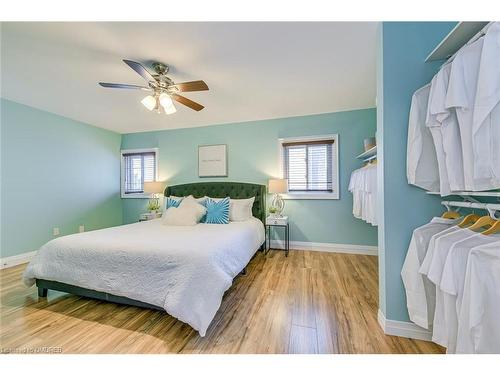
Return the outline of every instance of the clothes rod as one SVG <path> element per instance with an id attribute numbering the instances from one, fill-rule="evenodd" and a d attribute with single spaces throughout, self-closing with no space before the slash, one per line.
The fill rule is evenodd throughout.
<path id="1" fill-rule="evenodd" d="M 447 201 L 442 201 L 441 204 L 445 206 L 454 207 L 472 208 L 489 210 L 500 211 L 500 204 L 484 203 L 469 202 Z"/>
<path id="2" fill-rule="evenodd" d="M 471 208 L 482 209 L 487 210 L 490 217 L 495 220 L 500 220 L 495 214 L 500 211 L 500 204 L 481 203 L 471 202 L 466 202 L 446 201 L 442 201 L 441 204 L 445 206 L 449 212 L 451 207 L 458 207 Z"/>

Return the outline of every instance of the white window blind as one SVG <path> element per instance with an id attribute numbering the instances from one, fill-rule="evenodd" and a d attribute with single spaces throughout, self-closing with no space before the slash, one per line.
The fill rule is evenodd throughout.
<path id="1" fill-rule="evenodd" d="M 283 164 L 284 178 L 288 179 L 288 187 L 290 192 L 333 192 L 333 170 L 332 165 L 334 140 L 318 140 L 320 141 L 288 142 L 282 143 L 283 149 Z"/>
<path id="2" fill-rule="evenodd" d="M 134 194 L 143 193 L 144 189 L 144 182 L 148 182 L 155 181 L 156 169 L 156 153 L 151 151 L 152 152 L 138 152 L 122 153 L 124 170 L 123 171 L 124 175 L 123 194 Z"/>

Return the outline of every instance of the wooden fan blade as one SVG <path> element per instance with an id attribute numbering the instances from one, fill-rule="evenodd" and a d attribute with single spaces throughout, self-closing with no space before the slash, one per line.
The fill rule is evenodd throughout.
<path id="1" fill-rule="evenodd" d="M 171 97 L 178 102 L 196 111 L 199 111 L 203 109 L 205 107 L 200 104 L 193 101 L 187 98 L 176 94 L 172 94 Z"/>
<path id="2" fill-rule="evenodd" d="M 106 88 L 111 88 L 130 89 L 138 89 L 146 91 L 152 91 L 152 89 L 147 87 L 135 85 L 123 84 L 111 83 L 99 82 L 99 85 Z"/>
<path id="3" fill-rule="evenodd" d="M 151 81 L 156 82 L 155 78 L 149 73 L 143 65 L 137 62 L 129 60 L 124 59 L 123 62 L 124 62 L 131 68 L 140 75 L 147 81 Z"/>
<path id="4" fill-rule="evenodd" d="M 199 81 L 195 81 L 180 83 L 173 85 L 172 86 L 172 87 L 176 87 L 180 92 L 185 92 L 200 91 L 209 90 L 209 89 L 206 83 L 202 80 L 197 80 Z"/>

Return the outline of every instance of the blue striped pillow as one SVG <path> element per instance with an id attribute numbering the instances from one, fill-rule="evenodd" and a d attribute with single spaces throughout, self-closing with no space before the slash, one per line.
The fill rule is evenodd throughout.
<path id="1" fill-rule="evenodd" d="M 178 207 L 182 201 L 184 199 L 182 198 L 177 198 L 167 197 L 166 204 L 166 209 L 170 208 L 171 207 Z"/>
<path id="2" fill-rule="evenodd" d="M 229 216 L 230 198 L 226 196 L 226 198 L 216 201 L 210 198 L 206 198 L 205 205 L 207 211 L 204 222 L 211 224 L 229 224 Z"/>

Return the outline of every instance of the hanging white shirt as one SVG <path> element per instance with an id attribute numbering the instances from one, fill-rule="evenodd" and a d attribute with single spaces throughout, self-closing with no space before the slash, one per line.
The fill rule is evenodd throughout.
<path id="1" fill-rule="evenodd" d="M 376 165 L 369 165 L 356 170 L 351 173 L 351 177 L 348 190 L 353 193 L 353 213 L 354 217 L 364 220 L 373 225 L 377 225 L 377 169 Z"/>
<path id="2" fill-rule="evenodd" d="M 448 234 L 453 233 L 462 229 L 456 225 L 454 225 L 432 236 L 429 242 L 428 248 L 423 261 L 419 269 L 419 273 L 423 275 L 428 278 L 427 276 L 434 253 L 436 249 L 436 242 L 439 238 Z M 432 298 L 432 302 L 427 305 L 429 318 L 428 325 L 429 327 L 434 324 L 434 320 L 436 304 L 436 288 L 434 284 L 430 288 L 431 292 L 429 294 Z"/>
<path id="3" fill-rule="evenodd" d="M 474 178 L 474 158 L 473 141 L 472 137 L 473 133 L 473 117 L 475 98 L 479 72 L 479 66 L 483 44 L 483 37 L 473 43 L 462 48 L 457 54 L 451 64 L 451 69 L 448 87 L 446 97 L 446 108 L 455 108 L 458 120 L 460 131 L 460 136 L 462 147 L 465 189 L 474 191 L 481 190 L 486 190 L 490 188 L 489 181 Z"/>
<path id="4" fill-rule="evenodd" d="M 446 64 L 441 70 L 439 76 L 439 100 L 434 100 L 433 104 L 437 106 L 430 111 L 436 114 L 436 123 L 440 124 L 440 128 L 442 137 L 442 145 L 444 153 L 444 160 L 450 188 L 453 191 L 465 190 L 464 175 L 463 156 L 459 126 L 455 108 L 447 109 L 445 103 L 451 69 L 451 64 Z"/>
<path id="5" fill-rule="evenodd" d="M 448 228 L 432 236 L 429 242 L 428 248 L 423 261 L 419 269 L 419 273 L 426 275 L 428 274 L 430 266 L 435 250 L 436 240 L 445 235 L 463 229 L 458 226 L 454 225 L 454 226 Z"/>
<path id="6" fill-rule="evenodd" d="M 433 323 L 432 341 L 433 341 L 445 347 L 449 347 L 448 333 L 444 308 L 445 303 L 445 299 L 450 299 L 449 295 L 445 295 L 440 288 L 440 283 L 445 262 L 449 251 L 455 243 L 478 234 L 468 229 L 460 229 L 450 233 L 446 234 L 438 238 L 435 242 L 435 251 L 434 251 L 427 275 L 430 281 L 436 285 L 436 290 L 435 309 Z"/>
<path id="7" fill-rule="evenodd" d="M 500 325 L 499 321 L 500 311 L 500 241 L 490 244 L 472 248 L 468 258 L 464 289 L 461 308 L 459 316 L 458 333 L 456 353 L 500 353 Z"/>
<path id="8" fill-rule="evenodd" d="M 363 168 L 364 174 L 365 174 L 364 183 L 364 220 L 373 225 L 377 225 L 376 205 L 377 199 L 377 166 L 373 164 Z"/>
<path id="9" fill-rule="evenodd" d="M 455 109 L 451 109 L 447 118 L 443 119 L 441 127 L 441 131 L 443 144 L 443 148 L 445 156 L 445 163 L 447 171 L 450 188 L 453 191 L 461 191 L 465 189 L 463 160 L 463 156 L 460 133 L 456 111 Z"/>
<path id="10" fill-rule="evenodd" d="M 449 115 L 447 113 L 448 111 L 443 104 L 446 96 L 446 87 L 445 83 L 446 79 L 442 76 L 447 72 L 442 69 L 432 78 L 426 117 L 426 125 L 431 133 L 435 149 L 437 160 L 440 186 L 439 187 L 440 195 L 448 195 L 451 191 L 446 163 L 446 159 L 443 144 L 443 136 L 441 126 L 441 120 Z"/>
<path id="11" fill-rule="evenodd" d="M 448 228 L 456 223 L 456 220 L 447 219 L 436 217 L 428 223 L 414 230 L 402 269 L 401 274 L 406 293 L 408 313 L 411 321 L 420 326 L 426 329 L 430 328 L 433 318 L 435 294 L 435 287 L 426 277 L 418 272 L 426 253 L 432 236 Z"/>
<path id="12" fill-rule="evenodd" d="M 494 243 L 500 240 L 499 235 L 491 235 L 487 236 L 479 233 L 464 240 L 455 243 L 449 251 L 443 268 L 440 286 L 441 291 L 445 293 L 444 304 L 444 317 L 447 334 L 448 343 L 447 350 L 448 353 L 455 353 L 456 349 L 458 326 L 458 317 L 461 309 L 468 257 L 472 249 L 478 246 Z"/>
<path id="13" fill-rule="evenodd" d="M 349 190 L 353 195 L 353 216 L 357 218 L 361 218 L 362 212 L 362 204 L 361 200 L 362 196 L 362 193 L 359 187 L 360 183 L 361 174 L 359 169 L 355 170 L 351 173 L 351 177 L 349 185 Z"/>
<path id="14" fill-rule="evenodd" d="M 431 94 L 429 98 L 428 111 L 426 123 L 432 134 L 436 150 L 440 176 L 443 175 L 447 180 L 447 184 L 443 183 L 440 187 L 445 195 L 451 191 L 455 191 L 464 190 L 464 176 L 460 132 L 455 109 L 448 109 L 445 104 L 451 69 L 451 64 L 445 64 L 434 77 L 432 81 Z"/>
<path id="15" fill-rule="evenodd" d="M 483 47 L 480 62 L 474 108 L 473 119 L 473 139 L 474 161 L 474 178 L 482 182 L 490 189 L 500 188 L 500 22 L 496 22 L 490 26 L 484 38 Z"/>
<path id="16" fill-rule="evenodd" d="M 429 129 L 426 125 L 427 110 L 431 85 L 429 84 L 415 91 L 412 97 L 409 118 L 407 146 L 407 175 L 408 183 L 429 191 L 439 191 L 439 175 L 436 151 L 431 133 Z"/>

